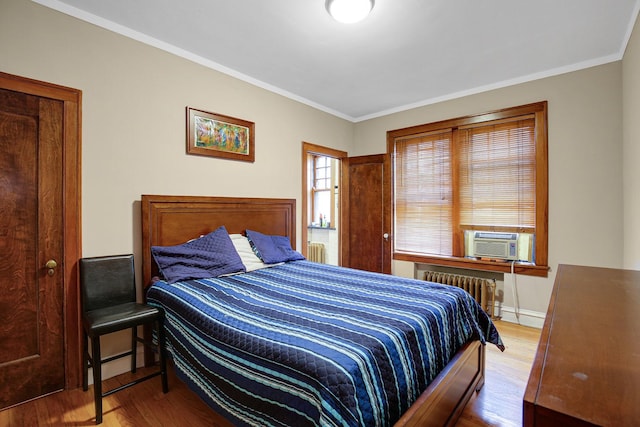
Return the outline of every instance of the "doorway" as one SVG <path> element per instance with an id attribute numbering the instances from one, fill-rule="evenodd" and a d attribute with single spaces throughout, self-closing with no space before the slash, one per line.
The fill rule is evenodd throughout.
<path id="1" fill-rule="evenodd" d="M 302 142 L 302 175 L 303 179 L 302 214 L 302 252 L 307 259 L 332 265 L 342 265 L 342 256 L 340 234 L 342 206 L 341 188 L 343 179 L 341 171 L 342 160 L 348 156 L 346 152 L 305 142 Z"/>

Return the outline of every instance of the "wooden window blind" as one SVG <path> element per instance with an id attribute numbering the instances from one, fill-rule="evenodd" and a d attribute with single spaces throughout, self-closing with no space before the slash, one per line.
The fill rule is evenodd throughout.
<path id="1" fill-rule="evenodd" d="M 451 153 L 452 132 L 450 128 L 440 132 L 415 136 L 396 140 L 395 208 L 396 249 L 406 252 L 452 255 L 451 237 L 453 230 L 452 216 Z"/>
<path id="2" fill-rule="evenodd" d="M 525 228 L 535 229 L 536 221 L 535 211 L 536 191 L 535 171 L 536 155 L 534 136 L 535 120 L 531 118 L 509 122 L 485 125 L 459 130 L 459 177 L 460 225 L 478 228 L 492 227 Z"/>

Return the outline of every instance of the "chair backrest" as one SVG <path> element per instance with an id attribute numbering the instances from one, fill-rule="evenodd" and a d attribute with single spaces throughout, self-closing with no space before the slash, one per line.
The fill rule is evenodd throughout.
<path id="1" fill-rule="evenodd" d="M 130 254 L 122 255 L 104 256 L 80 259 L 79 265 L 82 311 L 86 312 L 115 305 L 136 301 L 136 292 L 134 262 L 134 256 Z"/>

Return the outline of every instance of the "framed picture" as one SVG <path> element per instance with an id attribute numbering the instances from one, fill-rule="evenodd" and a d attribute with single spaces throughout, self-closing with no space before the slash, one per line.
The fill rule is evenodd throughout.
<path id="1" fill-rule="evenodd" d="M 186 150 L 188 154 L 208 156 L 251 162 L 255 162 L 255 150 L 254 146 L 255 136 L 255 123 L 228 116 L 208 112 L 187 107 L 187 133 Z"/>

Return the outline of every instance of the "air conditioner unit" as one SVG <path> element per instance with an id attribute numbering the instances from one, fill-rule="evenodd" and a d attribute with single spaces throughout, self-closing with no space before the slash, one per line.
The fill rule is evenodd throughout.
<path id="1" fill-rule="evenodd" d="M 518 233 L 485 232 L 481 231 L 475 231 L 473 237 L 473 249 L 475 257 L 498 259 L 514 260 L 518 260 L 518 250 L 517 246 L 518 238 Z"/>

